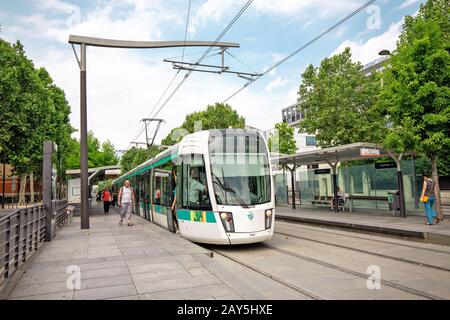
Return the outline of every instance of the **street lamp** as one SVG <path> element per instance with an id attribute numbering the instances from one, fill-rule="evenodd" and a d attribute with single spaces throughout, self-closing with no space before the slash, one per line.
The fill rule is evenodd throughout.
<path id="1" fill-rule="evenodd" d="M 378 54 L 381 56 L 387 56 L 391 55 L 391 52 L 389 51 L 390 50 L 385 49 L 381 50 Z"/>

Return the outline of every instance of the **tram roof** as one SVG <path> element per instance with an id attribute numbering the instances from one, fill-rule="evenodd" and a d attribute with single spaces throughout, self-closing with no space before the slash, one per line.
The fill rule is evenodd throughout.
<path id="1" fill-rule="evenodd" d="M 374 143 L 362 142 L 350 144 L 301 152 L 290 155 L 281 155 L 272 157 L 272 163 L 277 162 L 281 164 L 296 165 L 298 166 L 303 165 L 330 163 L 345 161 L 367 159 L 371 158 L 390 157 L 389 151 L 385 150 L 382 146 Z"/>
<path id="2" fill-rule="evenodd" d="M 179 143 L 176 144 L 171 146 L 165 150 L 161 151 L 159 154 L 152 158 L 146 161 L 117 178 L 117 179 L 113 180 L 113 184 L 124 179 L 128 177 L 134 173 L 135 172 L 153 163 L 162 159 L 167 156 L 172 154 L 173 153 L 177 151 Z"/>

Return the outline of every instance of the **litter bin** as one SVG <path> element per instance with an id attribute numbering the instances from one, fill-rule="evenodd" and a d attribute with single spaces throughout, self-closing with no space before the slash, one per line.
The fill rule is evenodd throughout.
<path id="1" fill-rule="evenodd" d="M 400 215 L 400 205 L 399 190 L 395 190 L 393 191 L 388 191 L 387 195 L 388 195 L 389 210 L 393 212 L 391 213 L 394 215 Z"/>

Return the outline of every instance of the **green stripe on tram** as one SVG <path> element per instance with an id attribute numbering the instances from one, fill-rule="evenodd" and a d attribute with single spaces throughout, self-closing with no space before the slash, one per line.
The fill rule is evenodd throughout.
<path id="1" fill-rule="evenodd" d="M 177 212 L 177 216 L 179 220 L 183 220 L 190 221 L 199 222 L 216 223 L 215 215 L 213 211 L 192 210 L 184 209 L 178 209 Z"/>
<path id="2" fill-rule="evenodd" d="M 155 212 L 162 215 L 167 215 L 167 213 L 168 209 L 166 207 L 159 205 L 154 205 L 153 207 Z"/>

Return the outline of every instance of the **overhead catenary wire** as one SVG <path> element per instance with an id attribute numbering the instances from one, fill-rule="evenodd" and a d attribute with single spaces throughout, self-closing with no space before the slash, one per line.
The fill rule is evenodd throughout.
<path id="1" fill-rule="evenodd" d="M 299 48 L 284 58 L 279 61 L 259 75 L 250 81 L 246 82 L 243 86 L 227 98 L 221 102 L 225 103 L 234 97 L 242 91 L 248 86 L 268 73 L 297 54 L 311 45 L 323 37 L 327 34 L 332 31 L 363 10 L 376 1 L 377 0 L 370 0 L 349 14 L 327 29 Z"/>
<path id="2" fill-rule="evenodd" d="M 217 44 L 228 31 L 240 17 L 250 5 L 254 0 L 248 0 L 235 16 L 211 45 L 207 49 L 197 62 L 193 65 L 191 69 L 186 72 L 183 78 L 172 92 L 153 116 L 154 118 L 158 115 L 171 99 L 191 74 L 201 62 L 211 51 L 215 44 Z"/>
<path id="3" fill-rule="evenodd" d="M 188 9 L 187 17 L 186 22 L 185 30 L 184 41 L 184 45 L 185 45 L 187 37 L 188 30 L 189 18 L 190 16 L 191 0 L 189 0 Z M 183 62 L 184 60 L 185 50 L 185 46 L 183 46 L 182 59 Z"/>
<path id="4" fill-rule="evenodd" d="M 239 62 L 244 66 L 251 71 L 256 74 L 258 74 L 258 72 L 256 71 L 248 65 L 238 58 L 229 52 L 227 51 L 224 52 L 226 53 Z"/>
<path id="5" fill-rule="evenodd" d="M 153 107 L 148 116 L 149 117 L 153 112 L 159 104 L 177 77 L 180 72 L 180 70 L 177 71 L 177 72 L 171 80 L 169 84 L 166 88 Z M 191 0 L 189 0 L 186 22 L 184 38 L 184 45 L 186 42 L 188 29 L 190 13 L 191 5 Z M 131 141 L 136 141 L 142 133 L 146 129 L 145 124 L 141 125 L 140 129 L 139 129 L 136 137 Z M 185 46 L 183 46 L 182 56 L 182 60 L 184 60 L 185 52 Z M 128 150 L 131 144 L 130 144 L 128 148 L 126 149 Z"/>

